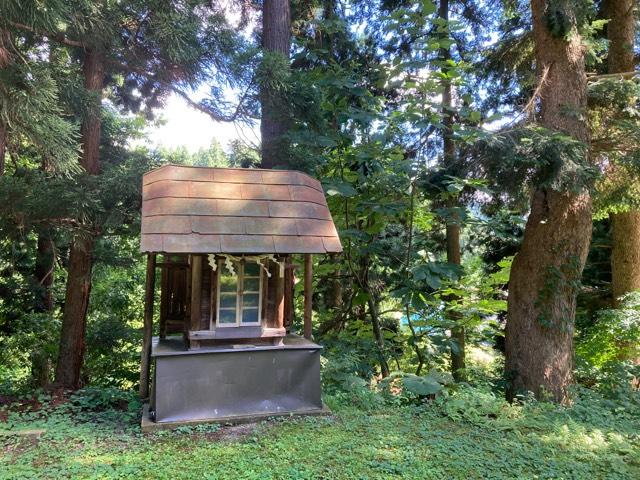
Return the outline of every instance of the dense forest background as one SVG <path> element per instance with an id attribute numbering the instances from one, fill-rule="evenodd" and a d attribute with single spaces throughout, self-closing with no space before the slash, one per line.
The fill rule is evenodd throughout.
<path id="1" fill-rule="evenodd" d="M 111 387 L 133 391 L 138 383 L 143 305 L 144 259 L 139 252 L 141 174 L 163 164 L 299 169 L 321 179 L 344 247 L 343 255 L 315 259 L 314 339 L 325 346 L 324 391 L 366 398 L 375 391 L 409 404 L 471 385 L 513 400 L 533 397 L 569 404 L 581 388 L 636 402 L 640 370 L 640 242 L 639 149 L 640 127 L 636 11 L 633 0 L 504 0 L 344 1 L 328 0 L 200 1 L 28 1 L 4 0 L 0 12 L 0 393 L 12 397 L 45 388 Z M 145 146 L 145 127 L 153 123 L 169 95 L 177 95 L 215 120 L 261 126 L 261 146 L 237 141 L 192 153 L 184 149 L 151 149 Z M 301 304 L 296 305 L 296 327 L 301 325 Z"/>

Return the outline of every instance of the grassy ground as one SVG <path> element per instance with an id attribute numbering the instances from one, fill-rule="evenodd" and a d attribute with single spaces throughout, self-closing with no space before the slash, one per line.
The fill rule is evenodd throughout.
<path id="1" fill-rule="evenodd" d="M 98 412 L 86 410 L 93 403 L 80 401 L 41 408 L 34 412 L 6 410 L 0 430 L 15 432 L 30 429 L 46 429 L 40 438 L 1 436 L 0 479 L 45 478 L 274 479 L 461 478 L 555 478 L 578 479 L 615 478 L 640 479 L 640 417 L 633 408 L 599 399 L 579 401 L 569 410 L 543 403 L 514 408 L 487 393 L 470 390 L 447 401 L 433 402 L 421 407 L 383 405 L 347 395 L 327 399 L 335 413 L 334 417 L 271 421 L 245 426 L 184 428 L 179 431 L 142 435 L 137 427 L 136 404 L 131 404 L 131 413 L 116 408 Z"/>

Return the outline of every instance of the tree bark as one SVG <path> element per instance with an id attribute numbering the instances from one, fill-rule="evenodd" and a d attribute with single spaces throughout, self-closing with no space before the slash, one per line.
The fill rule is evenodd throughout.
<path id="1" fill-rule="evenodd" d="M 539 188 L 533 194 L 530 215 L 527 222 L 521 247 L 513 262 L 509 284 L 508 313 L 506 332 L 506 374 L 511 383 L 506 395 L 512 400 L 517 394 L 529 391 L 539 398 L 549 393 L 556 402 L 568 401 L 568 387 L 572 381 L 574 321 L 578 286 L 588 251 L 591 233 L 591 199 L 588 193 L 565 192 Z M 538 79 L 546 72 L 546 79 L 540 86 L 540 120 L 545 127 L 568 134 L 588 145 L 589 135 L 583 112 L 586 107 L 586 79 L 584 61 L 584 49 L 573 18 L 573 31 L 562 37 L 553 36 L 546 26 L 544 0 L 532 0 L 531 4 Z"/>
<path id="2" fill-rule="evenodd" d="M 286 156 L 286 145 L 282 137 L 287 131 L 288 127 L 287 120 L 283 115 L 283 108 L 286 104 L 286 99 L 280 98 L 279 92 L 262 87 L 260 94 L 262 115 L 260 128 L 262 143 L 261 156 L 261 167 L 268 169 L 278 166 L 289 165 Z M 264 0 L 263 7 L 263 28 L 262 35 L 263 47 L 265 51 L 282 55 L 288 63 L 291 43 L 291 19 L 289 0 Z"/>
<path id="3" fill-rule="evenodd" d="M 0 69 L 3 69 L 9 66 L 13 61 L 13 55 L 10 49 L 10 45 L 12 41 L 11 33 L 5 29 L 0 29 Z M 6 124 L 0 120 L 0 176 L 3 176 L 5 172 L 5 158 L 8 128 Z"/>
<path id="4" fill-rule="evenodd" d="M 628 212 L 611 214 L 611 221 L 612 227 L 611 231 L 612 241 L 611 263 L 612 279 L 612 293 L 614 305 L 619 304 L 618 299 L 625 294 L 640 289 L 640 211 L 633 210 Z"/>
<path id="5" fill-rule="evenodd" d="M 5 172 L 5 155 L 6 151 L 7 133 L 7 128 L 6 124 L 0 121 L 0 176 L 3 176 Z"/>
<path id="6" fill-rule="evenodd" d="M 442 106 L 443 128 L 442 132 L 443 144 L 443 167 L 452 175 L 455 169 L 456 149 L 453 133 L 453 88 L 449 79 L 443 81 Z M 455 343 L 455 347 L 451 348 L 451 371 L 455 381 L 465 381 L 464 371 L 466 367 L 465 354 L 465 329 L 461 322 L 461 316 L 459 312 L 448 310 L 447 317 L 451 325 L 451 340 Z M 460 266 L 461 262 L 460 233 L 461 229 L 458 217 L 455 212 L 459 205 L 458 198 L 452 198 L 447 202 L 448 214 L 446 222 L 446 236 L 447 262 Z M 449 17 L 449 0 L 440 0 L 439 7 L 439 18 L 448 23 Z M 452 58 L 450 47 L 443 47 L 438 51 L 441 61 L 446 62 Z M 449 67 L 445 65 L 440 69 L 445 75 L 448 71 Z M 456 302 L 458 297 L 452 296 L 447 299 L 448 302 Z M 448 37 L 448 27 L 442 35 L 444 39 Z"/>
<path id="7" fill-rule="evenodd" d="M 81 370 L 84 358 L 86 325 L 91 285 L 91 276 L 93 259 L 94 239 L 91 235 L 79 235 L 72 242 L 70 247 L 69 264 L 58 361 L 56 367 L 55 383 L 59 386 L 71 389 L 79 388 Z M 82 155 L 81 164 L 88 174 L 98 174 L 100 169 L 99 151 L 101 132 L 101 99 L 104 82 L 104 53 L 98 49 L 88 49 L 85 53 L 83 68 L 85 88 L 92 97 L 83 118 L 81 129 L 82 141 Z"/>
<path id="8" fill-rule="evenodd" d="M 55 376 L 55 385 L 63 388 L 76 389 L 80 387 L 80 376 L 84 358 L 85 344 L 86 323 L 91 284 L 92 256 L 94 244 L 92 237 L 76 237 L 70 248 L 69 265 L 59 351 Z"/>
<path id="9" fill-rule="evenodd" d="M 40 313 L 53 312 L 54 306 L 53 288 L 55 264 L 55 252 L 50 232 L 47 228 L 45 231 L 39 233 L 37 243 L 36 261 L 34 271 L 34 276 L 37 288 L 35 303 L 35 311 Z M 51 367 L 51 357 L 41 348 L 36 348 L 31 355 L 31 375 L 34 386 L 39 387 L 44 387 L 48 385 L 50 381 Z"/>
<path id="10" fill-rule="evenodd" d="M 55 254 L 53 244 L 53 240 L 48 229 L 39 233 L 37 243 L 37 251 L 34 275 L 39 287 L 38 297 L 36 301 L 36 310 L 40 312 L 49 312 L 53 310 L 54 306 L 54 301 L 52 288 L 54 282 Z"/>
<path id="11" fill-rule="evenodd" d="M 370 288 L 366 292 L 368 296 L 367 301 L 372 322 L 372 328 L 377 347 L 379 351 L 381 372 L 381 375 L 384 379 L 390 375 L 390 369 L 385 356 L 384 335 L 381 328 L 377 305 L 376 301 L 373 297 L 373 293 Z"/>
<path id="12" fill-rule="evenodd" d="M 375 292 L 371 285 L 369 280 L 370 264 L 370 256 L 368 252 L 360 258 L 359 270 L 356 274 L 356 279 L 363 293 L 367 294 L 367 304 L 372 326 L 372 330 L 379 356 L 381 375 L 384 379 L 390 375 L 390 370 L 388 362 L 386 358 L 384 332 L 383 334 L 378 308 L 378 300 L 375 296 Z M 366 318 L 366 310 L 361 305 L 361 320 L 364 322 Z M 359 229 L 367 229 L 370 225 L 372 219 L 368 219 L 365 227 L 359 222 Z"/>
<path id="13" fill-rule="evenodd" d="M 618 299 L 623 295 L 629 292 L 640 289 L 640 211 L 632 210 L 627 212 L 610 214 L 612 228 L 611 232 L 612 240 L 611 268 L 612 272 L 612 294 L 614 306 L 618 304 Z M 609 42 L 608 63 L 608 73 L 617 73 L 633 71 L 635 67 L 633 44 L 635 37 L 635 19 L 633 13 L 634 0 L 607 0 L 604 5 L 605 15 L 609 22 L 607 26 L 607 33 Z"/>

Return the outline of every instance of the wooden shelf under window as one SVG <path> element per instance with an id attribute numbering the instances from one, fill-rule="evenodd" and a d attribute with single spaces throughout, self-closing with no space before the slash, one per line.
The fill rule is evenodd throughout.
<path id="1" fill-rule="evenodd" d="M 202 340 L 214 340 L 237 339 L 252 339 L 267 338 L 282 337 L 286 336 L 286 328 L 273 328 L 257 326 L 241 326 L 239 327 L 220 327 L 209 330 L 189 331 L 189 339 L 197 341 Z"/>

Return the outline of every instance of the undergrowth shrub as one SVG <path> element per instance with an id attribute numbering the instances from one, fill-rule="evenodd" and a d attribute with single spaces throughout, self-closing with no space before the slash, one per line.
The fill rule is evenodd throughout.
<path id="1" fill-rule="evenodd" d="M 132 391 L 126 391 L 111 387 L 87 387 L 75 392 L 69 397 L 67 402 L 61 404 L 56 408 L 59 412 L 71 414 L 76 422 L 87 422 L 108 424 L 115 423 L 124 426 L 133 426 L 138 423 L 142 409 L 142 405 L 136 393 Z"/>
<path id="2" fill-rule="evenodd" d="M 492 391 L 467 385 L 461 385 L 455 390 L 434 400 L 434 405 L 439 412 L 453 421 L 463 421 L 478 425 L 484 425 L 514 419 L 521 415 L 522 409 L 521 405 L 509 403 L 502 395 L 498 395 Z"/>
<path id="3" fill-rule="evenodd" d="M 583 366 L 601 370 L 606 370 L 621 362 L 632 361 L 640 359 L 640 292 L 631 292 L 621 298 L 619 307 L 601 310 L 597 312 L 595 322 L 576 342 L 576 353 Z"/>
<path id="4" fill-rule="evenodd" d="M 454 382 L 451 374 L 432 370 L 426 374 L 421 376 L 403 372 L 392 372 L 389 376 L 378 383 L 377 387 L 387 402 L 401 405 L 404 404 L 416 404 L 442 396 L 450 388 L 454 388 Z"/>

